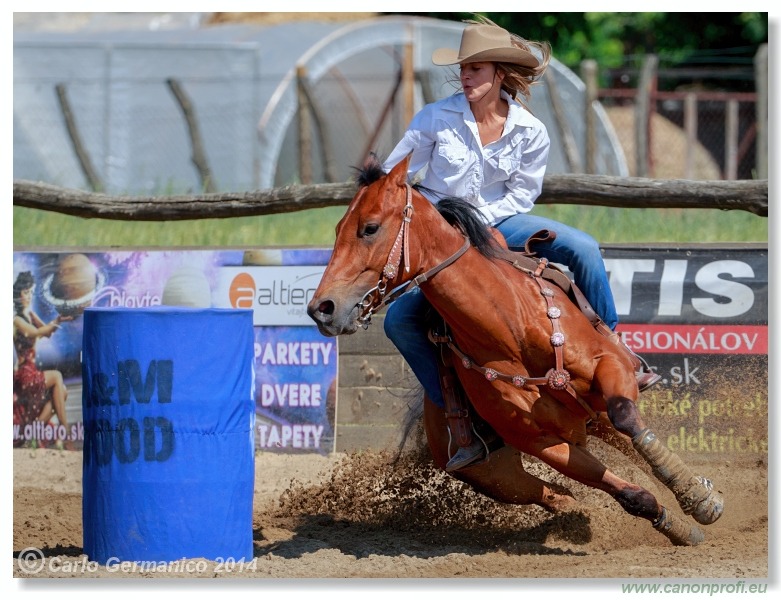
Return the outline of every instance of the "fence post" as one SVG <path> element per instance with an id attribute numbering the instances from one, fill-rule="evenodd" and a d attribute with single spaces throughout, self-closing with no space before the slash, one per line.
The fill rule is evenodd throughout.
<path id="1" fill-rule="evenodd" d="M 55 88 L 67 130 L 83 172 L 92 190 L 99 192 L 104 190 L 104 184 L 94 168 L 89 155 L 82 141 L 76 121 L 67 96 L 66 86 L 62 83 L 58 83 Z"/>
<path id="2" fill-rule="evenodd" d="M 729 180 L 733 180 L 737 179 L 738 134 L 738 128 L 739 117 L 737 100 L 732 99 L 727 101 L 725 108 L 725 179 Z"/>
<path id="3" fill-rule="evenodd" d="M 314 123 L 314 128 L 318 135 L 320 142 L 321 156 L 326 180 L 331 183 L 336 182 L 336 167 L 332 150 L 333 145 L 327 119 L 321 110 L 317 99 L 305 75 L 298 77 L 298 88 L 299 94 L 304 93 L 306 104 L 308 111 L 308 119 Z M 312 137 L 310 136 L 310 146 L 312 143 Z M 312 170 L 311 161 L 309 170 Z"/>
<path id="4" fill-rule="evenodd" d="M 684 104 L 684 125 L 686 137 L 685 177 L 685 179 L 695 179 L 696 152 L 698 128 L 698 119 L 697 96 L 693 91 L 686 94 Z"/>
<path id="5" fill-rule="evenodd" d="M 103 189 L 107 189 L 114 181 L 112 174 L 112 162 L 109 158 L 113 156 L 112 145 L 112 132 L 114 129 L 113 121 L 115 117 L 112 113 L 113 107 L 113 102 L 112 67 L 114 48 L 111 44 L 104 47 L 105 53 L 105 60 L 104 71 L 102 81 L 104 95 L 106 100 L 103 110 L 103 125 L 102 171 L 105 180 Z"/>
<path id="6" fill-rule="evenodd" d="M 405 128 L 411 121 L 415 113 L 414 98 L 415 79 L 414 60 L 414 51 L 412 42 L 407 42 L 403 47 L 402 76 L 404 93 L 403 94 L 403 116 Z"/>
<path id="7" fill-rule="evenodd" d="M 594 106 L 598 99 L 598 69 L 597 62 L 592 59 L 586 59 L 581 62 L 581 74 L 586 86 L 585 103 L 584 109 L 585 115 L 585 135 L 586 143 L 585 172 L 588 174 L 596 174 L 596 168 L 597 141 L 596 130 L 596 118 Z"/>
<path id="8" fill-rule="evenodd" d="M 296 71 L 297 78 L 298 118 L 299 160 L 299 175 L 302 184 L 311 184 L 313 179 L 311 158 L 312 154 L 311 125 L 311 121 L 310 108 L 307 95 L 304 88 L 307 74 L 304 66 L 298 65 Z"/>
<path id="9" fill-rule="evenodd" d="M 768 44 L 762 44 L 759 48 L 754 60 L 757 99 L 756 104 L 756 127 L 757 131 L 756 142 L 756 167 L 758 179 L 768 179 Z"/>
<path id="10" fill-rule="evenodd" d="M 189 134 L 192 151 L 192 161 L 199 175 L 202 188 L 208 193 L 215 193 L 217 189 L 212 172 L 209 166 L 194 107 L 188 96 L 177 79 L 168 78 L 166 82 L 182 112 Z"/>
<path id="11" fill-rule="evenodd" d="M 544 80 L 548 89 L 548 95 L 553 112 L 556 125 L 561 138 L 568 171 L 574 173 L 581 173 L 583 169 L 582 162 L 572 129 L 567 118 L 567 113 L 562 103 L 555 77 L 551 71 L 547 71 L 544 77 Z"/>
<path id="12" fill-rule="evenodd" d="M 259 96 L 261 81 L 261 50 L 258 46 L 253 52 L 252 100 L 253 104 L 252 113 L 253 123 L 258 124 L 262 113 L 261 108 L 261 102 Z M 259 180 L 260 153 L 261 145 L 255 142 L 252 146 L 252 178 L 253 186 L 256 190 L 260 187 Z"/>
<path id="13" fill-rule="evenodd" d="M 636 148 L 636 177 L 647 177 L 649 172 L 650 159 L 650 129 L 652 109 L 651 104 L 655 94 L 658 57 L 652 54 L 645 56 L 638 84 L 637 100 L 635 110 L 635 123 L 634 121 Z"/>

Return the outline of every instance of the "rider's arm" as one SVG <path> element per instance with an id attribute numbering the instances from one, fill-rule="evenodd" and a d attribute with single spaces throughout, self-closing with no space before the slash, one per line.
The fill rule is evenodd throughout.
<path id="1" fill-rule="evenodd" d="M 388 172 L 405 157 L 412 152 L 408 172 L 411 177 L 429 163 L 436 143 L 436 136 L 431 124 L 432 118 L 431 111 L 427 106 L 417 113 L 411 122 L 409 127 L 402 138 L 388 157 L 383 166 L 384 170 Z"/>

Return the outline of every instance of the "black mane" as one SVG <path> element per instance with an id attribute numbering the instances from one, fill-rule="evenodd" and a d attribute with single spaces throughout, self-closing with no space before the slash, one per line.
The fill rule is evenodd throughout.
<path id="1" fill-rule="evenodd" d="M 386 174 L 381 164 L 375 153 L 371 153 L 362 167 L 357 167 L 355 168 L 357 172 L 355 179 L 359 187 L 366 187 L 377 181 L 386 175 Z"/>
<path id="2" fill-rule="evenodd" d="M 489 258 L 494 258 L 498 256 L 499 246 L 491 234 L 487 224 L 478 210 L 463 199 L 452 197 L 442 199 L 435 205 L 440 214 L 452 225 L 457 227 L 465 234 L 480 253 Z"/>
<path id="3" fill-rule="evenodd" d="M 437 210 L 446 219 L 448 223 L 460 229 L 470 240 L 480 253 L 492 259 L 498 255 L 498 246 L 480 212 L 465 200 L 453 197 L 448 197 L 440 199 L 436 206 Z M 386 175 L 382 165 L 375 154 L 371 153 L 362 167 L 357 167 L 356 182 L 360 187 L 365 187 L 377 181 Z M 419 190 L 421 186 L 413 186 Z"/>

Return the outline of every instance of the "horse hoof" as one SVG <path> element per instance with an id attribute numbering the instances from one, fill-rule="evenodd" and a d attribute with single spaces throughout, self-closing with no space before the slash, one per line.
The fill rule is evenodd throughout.
<path id="1" fill-rule="evenodd" d="M 653 522 L 653 527 L 659 531 L 664 535 L 676 546 L 695 546 L 704 541 L 705 537 L 703 532 L 699 527 L 691 525 L 669 513 L 666 508 L 662 507 L 662 513 L 658 519 Z"/>
<path id="2" fill-rule="evenodd" d="M 696 526 L 691 526 L 688 536 L 676 545 L 691 546 L 696 546 L 703 542 L 705 538 L 704 532 L 700 528 Z"/>
<path id="3" fill-rule="evenodd" d="M 700 484 L 708 490 L 708 494 L 696 504 L 691 512 L 691 517 L 701 525 L 709 525 L 716 522 L 724 511 L 724 497 L 721 493 L 713 489 L 713 484 L 710 480 L 703 477 L 696 477 Z"/>
<path id="4" fill-rule="evenodd" d="M 539 505 L 544 509 L 555 514 L 571 511 L 579 507 L 579 503 L 571 496 L 551 492 L 551 493 L 544 495 Z"/>

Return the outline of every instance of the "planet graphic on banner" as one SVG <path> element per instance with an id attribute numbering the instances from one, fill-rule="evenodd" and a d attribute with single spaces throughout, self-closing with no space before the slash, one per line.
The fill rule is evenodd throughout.
<path id="1" fill-rule="evenodd" d="M 96 293 L 102 286 L 103 278 L 100 272 L 90 260 L 83 254 L 70 254 L 60 258 L 55 271 L 46 278 L 43 284 L 43 295 L 46 301 L 51 304 L 61 316 L 79 316 L 91 303 Z"/>
<path id="2" fill-rule="evenodd" d="M 162 294 L 162 304 L 168 306 L 177 306 L 201 308 L 211 308 L 211 290 L 209 282 L 205 274 L 195 267 L 183 266 L 174 271 L 167 280 Z"/>

